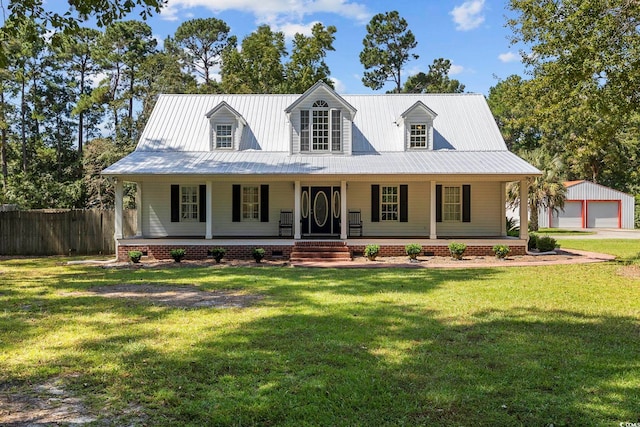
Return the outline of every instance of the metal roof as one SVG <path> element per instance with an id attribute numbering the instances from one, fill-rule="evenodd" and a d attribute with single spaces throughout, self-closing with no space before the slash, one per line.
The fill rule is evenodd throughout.
<path id="1" fill-rule="evenodd" d="M 400 94 L 344 95 L 340 98 L 357 111 L 352 126 L 352 155 L 290 155 L 291 126 L 285 110 L 294 104 L 302 95 L 257 95 L 220 94 L 216 95 L 160 95 L 134 152 L 102 172 L 107 175 L 178 174 L 501 174 L 536 175 L 541 172 L 508 151 L 483 94 Z M 205 115 L 220 105 L 225 105 L 246 120 L 238 151 L 210 151 L 210 121 Z M 422 104 L 437 115 L 433 122 L 434 150 L 417 150 L 405 151 L 404 127 L 401 123 L 403 114 L 416 105 Z"/>
<path id="2" fill-rule="evenodd" d="M 486 151 L 507 150 L 506 146 L 483 95 L 477 94 L 395 94 L 375 95 L 345 95 L 341 97 L 357 110 L 353 124 L 353 152 L 366 152 L 404 151 L 403 127 L 399 123 L 404 113 L 419 102 L 437 114 L 434 123 L 434 149 L 455 149 L 461 151 Z M 290 125 L 285 110 L 298 99 L 301 95 L 161 95 L 158 100 L 143 132 L 136 149 L 149 151 L 164 150 L 193 151 L 208 151 L 210 143 L 210 123 L 205 115 L 224 101 L 248 122 L 243 132 L 240 149 L 254 149 L 265 151 L 288 152 L 290 141 Z"/>
<path id="3" fill-rule="evenodd" d="M 514 154 L 508 151 L 488 151 L 460 152 L 449 150 L 423 151 L 375 153 L 358 154 L 350 156 L 330 155 L 291 155 L 287 153 L 266 153 L 258 151 L 218 152 L 150 152 L 136 151 L 103 171 L 107 175 L 144 175 L 151 174 L 174 175 L 225 175 L 229 174 L 250 175 L 370 175 L 432 174 L 436 175 L 465 174 L 534 175 L 539 174 L 538 170 Z"/>

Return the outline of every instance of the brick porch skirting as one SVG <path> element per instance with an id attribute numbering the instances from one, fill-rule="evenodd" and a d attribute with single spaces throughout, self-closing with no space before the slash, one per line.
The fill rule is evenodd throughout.
<path id="1" fill-rule="evenodd" d="M 136 245 L 119 244 L 118 249 L 118 261 L 129 261 L 128 251 L 139 250 L 150 259 L 171 259 L 170 253 L 172 249 L 182 248 L 186 250 L 185 259 L 199 260 L 208 258 L 208 250 L 213 248 L 222 247 L 227 250 L 224 259 L 252 259 L 252 250 L 256 247 L 264 248 L 266 252 L 265 259 L 289 259 L 294 246 L 290 245 L 261 245 L 257 244 L 233 245 L 169 245 L 165 243 L 156 245 L 152 244 Z M 405 245 L 380 244 L 379 256 L 383 257 L 390 256 L 405 256 Z M 492 245 L 468 245 L 465 252 L 465 256 L 494 256 Z M 432 245 L 424 244 L 422 248 L 422 255 L 433 256 L 451 256 L 447 245 Z M 518 244 L 509 244 L 511 251 L 510 255 L 526 255 L 526 245 Z M 348 244 L 351 255 L 362 255 L 365 249 L 365 244 Z"/>

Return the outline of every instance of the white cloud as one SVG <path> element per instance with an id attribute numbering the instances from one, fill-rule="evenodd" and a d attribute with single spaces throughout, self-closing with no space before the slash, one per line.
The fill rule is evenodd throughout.
<path id="1" fill-rule="evenodd" d="M 345 93 L 346 91 L 346 85 L 336 78 L 332 77 L 330 79 L 333 83 L 335 91 L 338 93 Z"/>
<path id="2" fill-rule="evenodd" d="M 520 56 L 518 54 L 511 52 L 506 52 L 508 53 L 503 53 L 498 55 L 498 59 L 503 63 L 516 62 L 520 60 Z"/>
<path id="3" fill-rule="evenodd" d="M 463 66 L 454 64 L 451 64 L 448 75 L 457 75 L 462 73 L 466 70 L 465 69 Z"/>
<path id="4" fill-rule="evenodd" d="M 179 12 L 198 7 L 204 7 L 215 13 L 230 10 L 235 10 L 250 13 L 255 16 L 258 23 L 268 23 L 275 17 L 280 20 L 284 17 L 288 17 L 290 21 L 303 19 L 307 15 L 317 13 L 334 13 L 354 20 L 365 25 L 372 16 L 365 4 L 347 0 L 223 0 L 169 0 L 167 4 L 162 10 L 161 17 L 168 20 L 176 20 Z"/>
<path id="5" fill-rule="evenodd" d="M 312 33 L 312 27 L 318 22 L 315 21 L 305 25 L 301 24 L 287 23 L 280 24 L 276 22 L 270 24 L 272 30 L 277 31 L 281 31 L 287 39 L 292 39 L 297 34 L 302 34 L 309 37 Z"/>
<path id="6" fill-rule="evenodd" d="M 485 0 L 470 0 L 465 2 L 461 5 L 454 8 L 449 14 L 453 16 L 453 20 L 456 25 L 456 29 L 462 31 L 466 31 L 474 29 L 480 26 L 485 21 L 484 10 Z"/>

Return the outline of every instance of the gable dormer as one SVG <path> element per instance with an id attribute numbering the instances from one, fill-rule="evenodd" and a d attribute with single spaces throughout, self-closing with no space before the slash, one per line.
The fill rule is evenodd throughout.
<path id="1" fill-rule="evenodd" d="M 223 100 L 215 107 L 206 114 L 206 116 L 210 123 L 210 150 L 239 150 L 240 142 L 243 130 L 247 123 L 240 113 L 239 113 Z"/>
<path id="2" fill-rule="evenodd" d="M 288 116 L 291 128 L 290 152 L 296 154 L 300 153 L 309 154 L 352 154 L 352 123 L 357 110 L 336 93 L 330 86 L 320 80 L 299 97 L 296 101 L 286 108 L 285 112 Z"/>
<path id="3" fill-rule="evenodd" d="M 399 126 L 404 126 L 404 144 L 405 150 L 433 150 L 433 121 L 438 115 L 421 101 L 418 101 L 402 113 L 400 118 L 397 122 Z"/>

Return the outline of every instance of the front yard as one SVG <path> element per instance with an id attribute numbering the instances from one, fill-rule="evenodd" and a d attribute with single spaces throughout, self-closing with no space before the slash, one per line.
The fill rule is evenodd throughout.
<path id="1" fill-rule="evenodd" d="M 640 275 L 628 274 L 635 266 L 618 263 L 454 270 L 412 269 L 311 269 L 276 267 L 121 269 L 63 265 L 60 258 L 0 260 L 0 424 L 37 422 L 88 423 L 115 425 L 530 425 L 614 425 L 640 421 Z M 161 285 L 162 292 L 184 289 L 240 298 L 239 305 L 164 304 L 162 300 L 109 294 L 109 289 L 135 291 L 137 286 L 147 291 Z M 602 242 L 598 249 L 626 258 L 632 265 L 640 250 L 636 243 Z M 598 244 L 566 240 L 562 246 L 593 250 L 580 245 Z"/>

